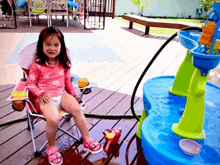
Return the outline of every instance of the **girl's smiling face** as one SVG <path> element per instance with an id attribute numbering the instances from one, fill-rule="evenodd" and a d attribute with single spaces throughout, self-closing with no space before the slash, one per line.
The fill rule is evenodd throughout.
<path id="1" fill-rule="evenodd" d="M 46 56 L 47 56 L 48 60 L 55 60 L 56 58 L 60 53 L 61 49 L 61 44 L 57 36 L 53 35 L 55 36 L 52 35 L 50 36 L 48 36 L 43 43 L 43 51 Z"/>

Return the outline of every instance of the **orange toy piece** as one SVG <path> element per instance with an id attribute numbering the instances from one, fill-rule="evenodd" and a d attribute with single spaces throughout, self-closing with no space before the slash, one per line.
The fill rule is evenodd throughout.
<path id="1" fill-rule="evenodd" d="M 209 22 L 206 26 L 202 26 L 202 28 L 204 31 L 205 32 L 201 33 L 201 37 L 200 42 L 205 45 L 207 46 L 211 46 L 211 45 L 214 35 L 216 28 L 216 24 L 211 22 Z"/>
<path id="2" fill-rule="evenodd" d="M 77 83 L 78 83 L 79 87 L 81 88 L 85 87 L 89 85 L 89 82 L 87 78 L 83 78 L 79 79 Z"/>

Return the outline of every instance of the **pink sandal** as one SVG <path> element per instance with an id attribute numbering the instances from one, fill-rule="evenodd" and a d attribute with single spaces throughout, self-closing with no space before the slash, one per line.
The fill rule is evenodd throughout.
<path id="1" fill-rule="evenodd" d="M 84 143 L 84 149 L 94 154 L 97 153 L 101 152 L 103 149 L 103 147 L 101 143 L 99 143 L 95 140 L 90 139 L 89 141 L 85 143 L 84 141 L 83 145 Z"/>
<path id="2" fill-rule="evenodd" d="M 50 149 L 48 145 L 48 147 L 47 150 L 49 163 L 52 165 L 61 165 L 63 163 L 63 159 L 60 153 L 59 152 L 59 148 L 58 147 Z"/>

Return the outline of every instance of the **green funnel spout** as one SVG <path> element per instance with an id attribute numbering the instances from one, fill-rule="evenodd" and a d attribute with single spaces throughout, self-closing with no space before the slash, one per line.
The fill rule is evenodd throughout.
<path id="1" fill-rule="evenodd" d="M 179 123 L 177 124 L 173 124 L 173 132 L 183 137 L 197 140 L 201 140 L 206 138 L 206 135 L 204 130 L 203 129 L 205 117 L 205 100 L 206 88 L 206 84 L 208 80 L 208 76 L 201 76 L 201 70 L 197 68 L 196 69 L 191 80 L 190 84 L 189 89 L 188 99 L 184 113 Z"/>
<path id="2" fill-rule="evenodd" d="M 188 51 L 184 60 L 179 68 L 178 73 L 177 71 L 176 77 L 174 81 L 173 86 L 170 90 L 170 94 L 171 92 L 172 94 L 184 97 L 187 97 L 188 95 L 189 89 L 189 85 L 193 74 L 196 68 L 193 64 L 192 60 L 192 56 L 189 50 Z"/>

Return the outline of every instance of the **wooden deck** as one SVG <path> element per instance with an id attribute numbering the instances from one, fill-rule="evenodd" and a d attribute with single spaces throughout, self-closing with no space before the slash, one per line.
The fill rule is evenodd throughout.
<path id="1" fill-rule="evenodd" d="M 106 30 L 88 31 L 84 33 L 90 32 L 94 33 L 114 51 L 120 56 L 123 61 L 107 62 L 84 62 L 74 63 L 74 70 L 81 75 L 88 77 L 91 80 L 97 82 L 99 86 L 93 89 L 92 93 L 84 96 L 83 99 L 86 103 L 85 113 L 104 114 L 131 114 L 130 105 L 131 95 L 135 85 L 143 70 L 160 47 L 168 38 L 164 36 L 157 36 L 150 33 L 148 36 L 143 35 L 143 30 L 137 28 L 133 29 L 128 29 L 126 24 L 110 18 L 106 20 Z M 104 151 L 98 154 L 92 155 L 82 151 L 82 145 L 73 145 L 75 142 L 59 131 L 57 137 L 57 142 L 64 158 L 64 164 L 109 164 L 114 165 L 118 164 L 125 165 L 125 150 L 132 136 L 137 132 L 137 119 L 117 119 L 113 120 L 97 118 L 87 118 L 88 126 L 92 137 L 104 144 L 105 140 L 102 132 L 107 128 L 122 128 L 123 132 L 118 145 L 119 149 L 113 150 L 112 154 L 107 155 Z M 27 129 L 27 121 L 16 123 L 0 127 L 0 164 L 6 165 L 43 164 L 48 164 L 45 151 L 42 157 L 35 158 L 33 154 L 33 149 L 30 132 Z M 16 30 L 14 32 L 11 30 L 1 30 L 0 37 L 4 39 L 4 42 L 0 44 L 1 53 L 0 70 L 1 79 L 0 84 L 0 123 L 2 123 L 24 117 L 26 113 L 25 111 L 19 112 L 13 110 L 10 102 L 6 101 L 16 83 L 22 76 L 22 72 L 17 64 L 7 64 L 6 62 L 12 51 L 24 34 Z M 142 88 L 144 83 L 150 78 L 162 75 L 175 75 L 186 54 L 186 51 L 175 38 L 161 53 L 151 67 L 142 81 L 137 92 L 135 107 L 137 114 L 141 114 L 143 109 L 142 96 Z M 38 147 L 42 145 L 46 139 L 45 134 L 45 122 L 39 121 L 35 127 L 36 142 Z M 208 80 L 220 86 L 220 64 L 216 69 L 212 70 Z M 137 151 L 135 140 L 130 149 L 129 160 L 132 161 Z M 69 124 L 65 124 L 64 128 L 68 129 L 74 134 L 76 133 L 74 121 L 72 119 Z M 83 33 L 83 29 L 74 31 L 74 27 L 67 28 L 63 28 L 63 32 L 76 32 Z"/>
<path id="2" fill-rule="evenodd" d="M 75 141 L 62 133 L 63 132 L 58 132 L 57 137 L 57 142 L 62 154 L 64 158 L 64 164 L 74 164 L 77 160 L 79 165 L 82 161 L 84 165 L 91 162 L 95 164 L 109 162 L 119 164 L 125 164 L 125 148 L 129 140 L 135 133 L 137 129 L 137 119 L 117 119 L 113 120 L 97 118 L 87 118 L 87 121 L 91 136 L 91 137 L 104 144 L 105 140 L 103 134 L 104 129 L 109 128 L 122 128 L 123 132 L 118 145 L 116 147 L 121 147 L 116 154 L 117 148 L 116 148 L 112 154 L 107 155 L 104 151 L 98 154 L 93 155 L 83 151 L 82 145 L 73 145 Z M 1 148 L 0 164 L 48 164 L 45 151 L 41 157 L 35 158 L 33 154 L 33 149 L 30 132 L 27 129 L 27 121 L 26 121 L 16 123 L 7 125 L 0 127 L 1 134 L 0 135 L 0 150 Z M 84 110 L 85 113 L 100 114 L 131 114 L 129 101 L 130 103 L 131 96 L 121 93 L 99 88 L 93 88 L 92 93 L 85 95 L 83 100 L 86 101 L 86 106 Z M 0 120 L 1 123 L 25 117 L 26 113 L 25 111 L 19 112 L 13 110 L 10 102 L 6 102 L 5 99 L 9 96 L 13 89 L 14 85 L 5 85 L 1 87 L 0 109 L 1 113 Z M 41 120 L 36 125 L 34 130 L 36 141 L 38 147 L 42 145 L 46 139 L 45 134 L 45 122 Z M 63 128 L 70 130 L 71 133 L 76 134 L 75 124 L 72 118 L 71 121 L 65 124 Z M 143 102 L 141 98 L 137 97 L 136 100 L 136 105 Z M 135 145 L 133 145 L 131 149 L 134 156 Z M 141 110 L 136 113 L 141 114 Z M 132 159 L 132 155 L 130 159 Z"/>

